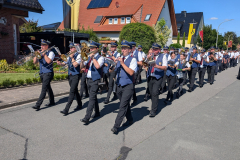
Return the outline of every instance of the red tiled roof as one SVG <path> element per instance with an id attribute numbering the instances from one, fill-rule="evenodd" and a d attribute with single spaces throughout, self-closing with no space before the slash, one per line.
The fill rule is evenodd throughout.
<path id="1" fill-rule="evenodd" d="M 78 21 L 81 26 L 84 25 L 85 28 L 89 27 L 96 31 L 100 32 L 101 31 L 121 31 L 124 25 L 100 25 L 100 23 L 94 23 L 95 19 L 99 16 L 104 16 L 125 15 L 127 14 L 132 15 L 137 12 L 140 8 L 142 5 L 142 12 L 141 21 L 139 17 L 139 20 L 142 22 L 146 24 L 151 26 L 156 23 L 159 17 L 166 0 L 113 0 L 108 8 L 103 8 L 87 9 L 88 6 L 91 0 L 81 0 L 80 2 L 79 15 L 79 21 Z M 168 2 L 171 19 L 173 30 L 173 36 L 177 35 L 177 27 L 173 2 L 173 0 L 167 0 Z M 148 21 L 144 21 L 145 18 L 147 14 L 152 14 L 150 20 Z M 116 8 L 116 2 L 119 2 L 119 8 Z M 63 30 L 63 23 L 62 23 L 59 28 Z"/>
<path id="2" fill-rule="evenodd" d="M 114 7 L 116 8 L 114 8 L 106 15 L 104 16 L 115 16 L 128 15 L 132 15 L 136 13 L 138 9 L 143 5 L 141 4 L 137 5 L 127 5 L 121 6 L 118 8 Z"/>

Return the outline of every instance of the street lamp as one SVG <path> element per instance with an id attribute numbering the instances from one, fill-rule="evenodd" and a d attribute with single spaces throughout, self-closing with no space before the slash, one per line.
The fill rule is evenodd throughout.
<path id="1" fill-rule="evenodd" d="M 228 19 L 219 24 L 217 32 L 217 36 L 216 43 L 216 47 L 217 49 L 218 36 L 218 32 L 220 25 L 226 22 L 234 20 L 232 19 Z"/>

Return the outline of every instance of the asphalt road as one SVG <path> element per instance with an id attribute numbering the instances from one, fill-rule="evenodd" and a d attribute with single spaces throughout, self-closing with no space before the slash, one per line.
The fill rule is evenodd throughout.
<path id="1" fill-rule="evenodd" d="M 67 101 L 68 95 L 56 98 L 57 105 L 48 108 L 44 108 L 38 112 L 32 109 L 33 103 L 23 105 L 11 108 L 0 110 L 0 160 L 16 160 L 20 159 L 39 160 L 97 160 L 128 159 L 132 160 L 179 159 L 195 159 L 199 160 L 214 159 L 240 159 L 240 111 L 239 107 L 240 83 L 236 78 L 238 71 L 238 67 L 235 67 L 221 73 L 216 76 L 216 80 L 213 85 L 205 84 L 203 88 L 197 88 L 191 93 L 186 92 L 183 96 L 166 106 L 163 101 L 166 96 L 166 92 L 160 96 L 159 112 L 155 118 L 148 118 L 151 101 L 143 102 L 146 84 L 145 82 L 137 86 L 138 105 L 132 106 L 132 113 L 135 123 L 129 127 L 121 128 L 118 135 L 114 135 L 110 130 L 113 126 L 118 110 L 119 102 L 117 100 L 105 106 L 103 102 L 107 94 L 98 95 L 101 112 L 101 117 L 92 120 L 89 125 L 83 125 L 79 120 L 85 116 L 88 99 L 83 100 L 84 108 L 76 112 L 72 112 L 76 105 L 76 101 L 73 104 L 67 117 L 59 113 L 65 106 Z M 47 100 L 43 101 L 46 105 Z"/>

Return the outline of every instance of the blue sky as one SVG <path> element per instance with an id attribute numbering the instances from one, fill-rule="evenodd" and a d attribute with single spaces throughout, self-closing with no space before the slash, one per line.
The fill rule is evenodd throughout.
<path id="1" fill-rule="evenodd" d="M 228 31 L 232 31 L 236 32 L 237 36 L 240 36 L 240 19 L 239 12 L 240 4 L 240 0 L 227 0 L 229 1 L 223 0 L 172 0 L 174 1 L 175 13 L 179 13 L 184 10 L 188 12 L 203 12 L 204 16 L 204 23 L 207 24 L 212 24 L 213 28 L 217 29 L 219 24 L 225 20 L 228 19 L 235 19 L 233 20 L 222 24 L 219 29 L 219 33 L 222 34 Z M 62 0 L 39 0 L 39 1 L 45 10 L 42 14 L 37 13 L 29 12 L 29 18 L 32 19 L 37 20 L 39 21 L 39 25 L 44 25 L 57 22 L 61 22 L 63 19 L 63 17 Z"/>

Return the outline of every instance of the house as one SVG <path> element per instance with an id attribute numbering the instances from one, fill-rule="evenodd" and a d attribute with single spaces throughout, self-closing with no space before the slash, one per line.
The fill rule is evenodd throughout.
<path id="1" fill-rule="evenodd" d="M 0 52 L 0 59 L 6 59 L 11 64 L 18 55 L 20 51 L 20 44 L 18 43 L 20 40 L 19 25 L 20 27 L 23 23 L 27 23 L 24 17 L 28 17 L 28 11 L 33 12 L 42 13 L 44 10 L 40 3 L 36 0 L 0 0 Z"/>
<path id="2" fill-rule="evenodd" d="M 144 23 L 151 26 L 156 24 L 163 16 L 167 25 L 171 30 L 171 38 L 169 38 L 168 45 L 172 44 L 172 36 L 177 36 L 177 25 L 175 15 L 173 0 L 81 0 L 79 5 L 79 9 L 78 24 L 83 25 L 87 28 L 88 27 L 93 28 L 93 31 L 96 32 L 99 38 L 103 38 L 108 37 L 113 40 L 119 40 L 119 36 L 122 29 L 126 24 L 139 22 Z M 60 29 L 64 29 L 64 26 L 66 26 L 66 22 L 64 20 L 59 27 Z M 64 13 L 65 16 L 70 14 Z M 66 19 L 70 18 L 63 18 Z M 66 6 L 65 9 L 66 12 Z"/>
<path id="3" fill-rule="evenodd" d="M 189 47 L 189 48 L 193 46 L 194 44 L 195 43 L 190 44 L 186 43 L 188 42 L 189 26 L 190 23 L 196 23 L 196 36 L 191 38 L 195 38 L 194 39 L 195 42 L 199 34 L 199 30 L 200 32 L 202 30 L 204 25 L 204 21 L 203 12 L 197 12 L 187 13 L 187 11 L 182 11 L 181 13 L 177 13 L 175 14 L 176 18 L 177 24 L 178 33 L 180 33 L 180 43 L 182 46 L 183 36 L 185 32 L 185 47 Z M 177 43 L 177 36 L 174 36 L 173 39 L 173 43 Z"/>
<path id="4" fill-rule="evenodd" d="M 46 25 L 40 26 L 42 28 L 43 32 L 49 32 L 56 31 L 60 25 L 61 23 L 62 22 L 57 22 L 55 23 L 54 23 Z"/>

